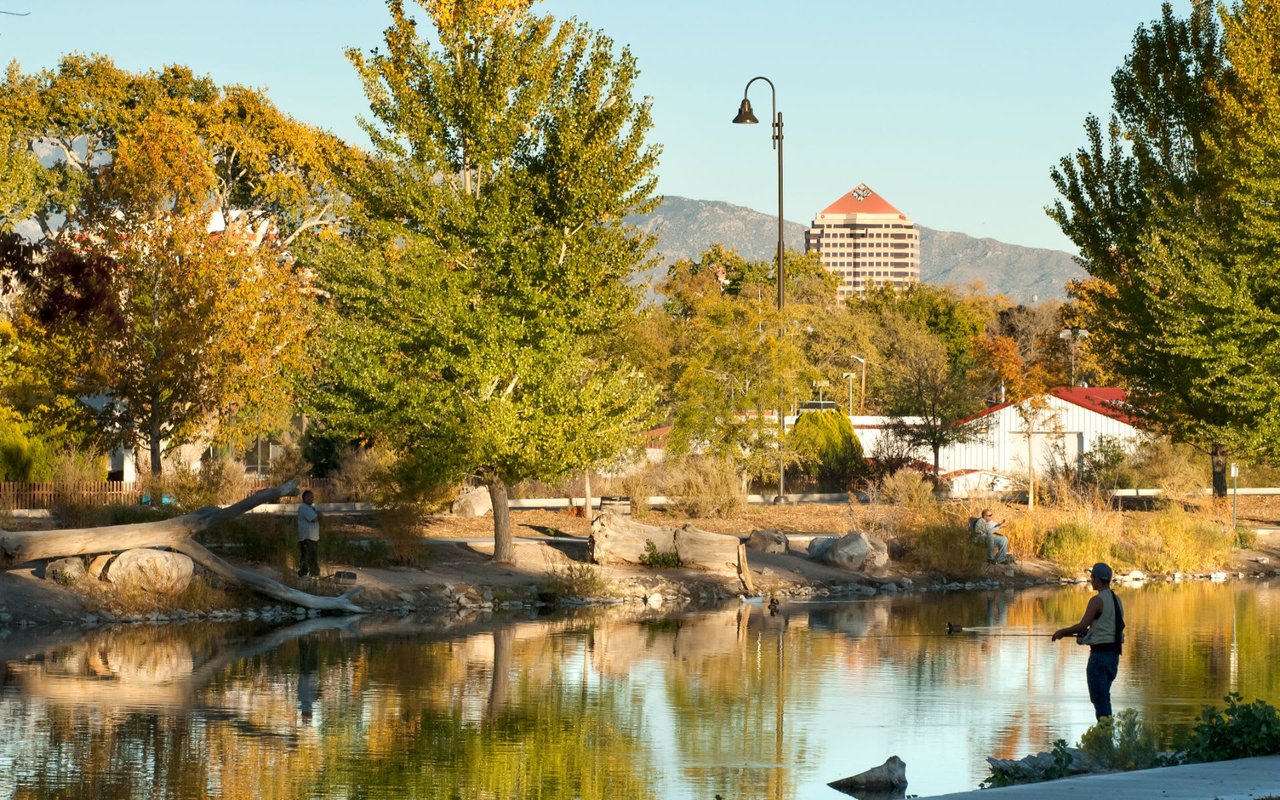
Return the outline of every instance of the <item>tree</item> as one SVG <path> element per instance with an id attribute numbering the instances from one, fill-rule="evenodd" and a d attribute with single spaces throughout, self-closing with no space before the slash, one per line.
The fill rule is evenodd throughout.
<path id="1" fill-rule="evenodd" d="M 39 332 L 49 340 L 39 353 L 44 371 L 59 393 L 85 401 L 104 443 L 147 447 L 153 474 L 160 474 L 164 451 L 193 440 L 232 441 L 279 427 L 280 415 L 288 413 L 290 378 L 305 369 L 303 344 L 310 324 L 308 281 L 276 241 L 265 239 L 248 218 L 230 219 L 219 232 L 208 231 L 216 208 L 210 200 L 216 180 L 214 162 L 189 121 L 153 114 L 117 141 L 110 164 L 97 169 L 76 213 L 74 236 L 62 236 L 40 248 L 24 248 L 26 258 L 15 264 L 31 314 L 21 319 L 29 336 Z"/>
<path id="2" fill-rule="evenodd" d="M 153 115 L 186 121 L 198 132 L 212 177 L 210 203 L 222 218 L 238 217 L 261 239 L 271 232 L 287 246 L 304 231 L 335 224 L 341 219 L 342 201 L 333 172 L 353 157 L 338 138 L 285 116 L 258 90 L 237 86 L 219 87 L 207 77 L 196 76 L 189 68 L 175 65 L 156 71 L 134 73 L 121 69 L 105 56 L 72 54 L 63 58 L 55 69 L 24 75 L 16 62 L 10 64 L 0 85 L 0 124 L 9 125 L 24 154 L 38 156 L 50 167 L 40 173 L 38 202 L 32 216 L 43 237 L 54 238 L 76 230 L 78 214 L 99 173 L 110 168 L 119 141 L 130 136 Z"/>
<path id="3" fill-rule="evenodd" d="M 611 40 L 580 25 L 532 16 L 517 5 L 492 15 L 486 4 L 424 4 L 437 14 L 438 46 L 422 41 L 401 0 L 391 0 L 385 51 L 349 52 L 371 104 L 372 120 L 365 123 L 378 153 L 345 186 L 363 210 L 346 239 L 329 247 L 318 269 L 332 302 L 323 390 L 313 397 L 315 411 L 339 429 L 381 436 L 401 454 L 410 473 L 425 486 L 455 484 L 471 473 L 486 483 L 494 502 L 495 561 L 513 560 L 507 487 L 525 478 L 547 480 L 609 462 L 633 444 L 649 419 L 654 393 L 634 368 L 612 355 L 611 338 L 635 310 L 639 294 L 624 281 L 647 257 L 650 241 L 620 220 L 651 207 L 657 150 L 644 142 L 650 125 L 649 102 L 632 97 L 637 68 L 628 50 L 615 54 Z"/>
<path id="4" fill-rule="evenodd" d="M 925 447 L 932 451 L 935 482 L 939 476 L 940 449 L 945 446 L 979 440 L 987 434 L 982 420 L 960 425 L 956 422 L 981 410 L 989 386 L 976 377 L 976 363 L 967 358 L 951 358 L 942 340 L 908 321 L 890 318 L 891 360 L 894 366 L 886 381 L 888 411 L 892 418 L 887 428 L 888 434 L 914 447 Z"/>
<path id="5" fill-rule="evenodd" d="M 1133 51 L 1113 77 L 1114 111 L 1105 135 L 1096 117 L 1086 119 L 1087 146 L 1060 161 L 1052 175 L 1061 197 L 1048 212 L 1078 247 L 1091 278 L 1071 286 L 1079 316 L 1091 333 L 1090 351 L 1127 384 L 1137 413 L 1158 429 L 1211 453 L 1215 494 L 1225 496 L 1227 457 L 1233 452 L 1260 457 L 1272 456 L 1280 429 L 1280 367 L 1274 354 L 1275 282 L 1270 260 L 1280 234 L 1269 206 L 1273 197 L 1277 89 L 1273 66 L 1278 56 L 1274 9 L 1267 3 L 1243 1 L 1224 11 L 1225 28 L 1218 25 L 1211 3 L 1197 0 L 1188 19 L 1177 19 L 1166 2 L 1160 19 L 1136 32 Z"/>
<path id="6" fill-rule="evenodd" d="M 824 410 L 802 413 L 795 423 L 789 436 L 792 447 L 797 453 L 803 466 L 825 484 L 836 486 L 840 490 L 847 490 L 854 479 L 863 474 L 866 468 L 861 444 L 848 417 L 837 410 Z"/>

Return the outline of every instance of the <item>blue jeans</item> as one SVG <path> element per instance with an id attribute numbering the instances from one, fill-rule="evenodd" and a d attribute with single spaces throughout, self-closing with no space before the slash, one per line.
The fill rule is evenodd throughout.
<path id="1" fill-rule="evenodd" d="M 1091 651 L 1086 670 L 1086 676 L 1090 699 L 1095 709 L 1095 714 L 1098 719 L 1112 716 L 1110 693 L 1111 686 L 1117 674 L 1120 652 Z"/>
<path id="2" fill-rule="evenodd" d="M 992 533 L 987 536 L 988 552 L 988 560 L 992 560 L 998 562 L 1003 562 L 1006 557 L 1008 545 L 1008 538 L 998 534 Z"/>

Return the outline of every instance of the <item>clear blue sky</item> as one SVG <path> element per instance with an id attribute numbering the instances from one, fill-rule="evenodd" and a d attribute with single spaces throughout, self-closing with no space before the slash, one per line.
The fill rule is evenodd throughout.
<path id="1" fill-rule="evenodd" d="M 560 17 L 576 16 L 633 49 L 643 70 L 639 90 L 655 99 L 654 141 L 663 145 L 660 190 L 666 194 L 721 200 L 776 214 L 776 163 L 766 126 L 731 126 L 746 81 L 757 74 L 773 79 L 785 125 L 786 218 L 801 222 L 862 181 L 921 224 L 1024 245 L 1074 250 L 1042 210 L 1055 196 L 1048 172 L 1057 159 L 1081 144 L 1084 116 L 1110 111 L 1110 75 L 1126 56 L 1136 27 L 1159 16 L 1159 0 L 1075 0 L 1069 4 L 1036 0 L 811 0 L 805 4 L 755 0 L 544 0 L 536 9 Z M 0 60 L 17 59 L 25 72 L 52 66 L 64 52 L 102 52 L 135 71 L 182 62 L 220 82 L 261 86 L 288 113 L 359 143 L 366 141 L 354 121 L 366 108 L 361 90 L 342 53 L 345 47 L 377 47 L 388 16 L 379 0 L 225 0 L 197 3 L 180 0 L 0 0 L 0 10 L 32 12 L 27 18 L 0 17 Z M 750 97 L 763 122 L 769 110 L 768 86 L 759 82 Z M 1176 0 L 1175 8 L 1185 15 L 1190 0 Z"/>

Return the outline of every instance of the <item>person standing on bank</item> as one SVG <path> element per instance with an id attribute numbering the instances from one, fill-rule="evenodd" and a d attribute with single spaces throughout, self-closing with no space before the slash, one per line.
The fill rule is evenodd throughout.
<path id="1" fill-rule="evenodd" d="M 1097 593 L 1089 602 L 1080 622 L 1052 633 L 1052 642 L 1075 634 L 1078 643 L 1090 645 L 1090 654 L 1086 671 L 1088 689 L 1097 719 L 1112 716 L 1110 693 L 1111 686 L 1117 674 L 1124 636 L 1125 625 L 1122 604 L 1110 588 L 1113 572 L 1107 564 L 1101 562 L 1094 564 L 1090 572 L 1092 587 Z"/>
<path id="2" fill-rule="evenodd" d="M 319 515 L 313 503 L 314 494 L 310 489 L 303 492 L 297 515 L 297 523 L 300 554 L 299 573 L 300 578 L 310 577 L 319 578 L 321 573 L 318 564 Z"/>

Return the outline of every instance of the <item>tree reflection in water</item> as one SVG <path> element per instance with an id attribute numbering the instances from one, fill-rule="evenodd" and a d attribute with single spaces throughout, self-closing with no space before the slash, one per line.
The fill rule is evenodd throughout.
<path id="1" fill-rule="evenodd" d="M 281 628 L 210 623 L 157 628 L 125 627 L 88 633 L 20 634 L 1 641 L 0 728 L 0 795 L 24 798 L 362 797 L 481 798 L 724 798 L 774 800 L 828 796 L 824 784 L 899 754 L 906 760 L 913 794 L 971 788 L 985 772 L 984 755 L 1018 756 L 1047 746 L 1055 738 L 1077 739 L 1091 717 L 1083 677 L 1084 652 L 1039 636 L 945 635 L 946 623 L 995 626 L 989 633 L 1046 631 L 1077 619 L 1089 592 L 1056 588 L 1018 592 L 929 594 L 838 604 L 784 604 L 775 617 L 760 605 L 665 617 L 602 611 L 554 618 L 506 619 L 320 618 Z M 1130 635 L 1115 696 L 1170 732 L 1231 689 L 1275 702 L 1280 698 L 1280 674 L 1268 669 L 1276 644 L 1276 593 L 1267 585 L 1193 583 L 1124 590 Z"/>

